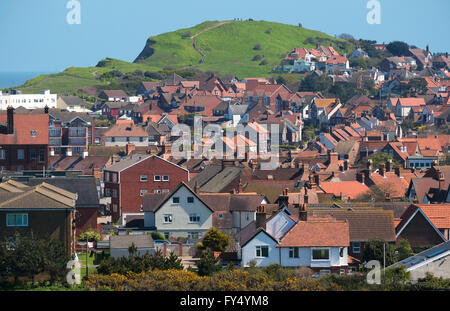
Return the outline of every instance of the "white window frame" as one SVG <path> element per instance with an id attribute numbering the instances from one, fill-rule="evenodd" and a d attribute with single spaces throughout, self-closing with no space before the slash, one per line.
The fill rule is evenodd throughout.
<path id="1" fill-rule="evenodd" d="M 170 179 L 169 175 L 162 175 L 162 181 L 167 181 L 165 182 L 170 181 Z"/>
<path id="2" fill-rule="evenodd" d="M 193 214 L 189 214 L 189 223 L 200 223 L 200 215 L 199 215 L 195 213 L 191 213 Z"/>
<path id="3" fill-rule="evenodd" d="M 327 261 L 331 260 L 330 255 L 331 257 L 331 252 L 330 248 L 312 248 L 311 251 L 311 260 L 314 261 Z M 328 259 L 314 259 L 314 250 L 328 250 Z"/>
<path id="4" fill-rule="evenodd" d="M 257 258 L 268 258 L 269 256 L 269 246 L 265 245 L 257 245 L 259 246 L 255 246 L 255 251 L 256 249 L 255 256 Z M 267 248 L 267 256 L 263 256 L 263 254 L 262 250 Z M 258 254 L 259 251 L 259 256 Z"/>
<path id="5" fill-rule="evenodd" d="M 148 176 L 146 175 L 140 175 L 140 182 L 148 182 Z"/>
<path id="6" fill-rule="evenodd" d="M 161 175 L 154 175 L 154 181 L 156 182 L 160 182 L 162 180 Z"/>
<path id="7" fill-rule="evenodd" d="M 28 227 L 29 222 L 28 221 L 28 214 L 26 213 L 7 213 L 6 216 L 6 226 L 9 227 Z M 9 222 L 9 216 L 14 216 L 14 222 L 13 224 Z M 17 217 L 21 217 L 21 224 L 18 224 L 17 221 Z"/>
<path id="8" fill-rule="evenodd" d="M 163 217 L 163 223 L 168 224 L 174 223 L 173 222 L 173 215 L 171 214 L 164 214 Z"/>

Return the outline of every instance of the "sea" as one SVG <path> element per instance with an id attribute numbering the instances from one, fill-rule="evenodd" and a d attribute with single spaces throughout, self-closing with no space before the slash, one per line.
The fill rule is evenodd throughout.
<path id="1" fill-rule="evenodd" d="M 43 74 L 48 74 L 48 72 L 0 72 L 0 89 L 15 87 L 19 86 L 23 84 L 28 80 L 36 77 Z"/>

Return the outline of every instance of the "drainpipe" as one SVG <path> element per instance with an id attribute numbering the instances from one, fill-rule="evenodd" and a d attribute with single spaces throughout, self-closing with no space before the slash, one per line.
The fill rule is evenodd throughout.
<path id="1" fill-rule="evenodd" d="M 281 254 L 281 247 L 279 247 L 279 261 L 280 267 L 282 265 Z"/>

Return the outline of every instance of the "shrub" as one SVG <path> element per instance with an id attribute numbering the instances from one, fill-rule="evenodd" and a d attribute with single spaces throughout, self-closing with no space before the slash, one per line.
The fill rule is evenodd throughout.
<path id="1" fill-rule="evenodd" d="M 223 252 L 229 244 L 230 243 L 230 239 L 228 235 L 219 231 L 216 227 L 211 227 L 205 234 L 202 240 L 202 245 L 203 249 L 209 248 L 213 251 L 218 251 Z"/>
<path id="2" fill-rule="evenodd" d="M 266 61 L 265 59 L 261 61 L 259 65 L 267 65 L 268 64 L 267 59 Z"/>
<path id="3" fill-rule="evenodd" d="M 190 38 L 192 35 L 190 31 L 185 32 L 182 36 L 182 39 Z"/>
<path id="4" fill-rule="evenodd" d="M 271 29 L 270 28 L 266 30 L 265 33 L 267 34 L 271 34 Z"/>
<path id="5" fill-rule="evenodd" d="M 164 236 L 161 233 L 157 232 L 152 232 L 150 233 L 153 240 L 166 240 Z"/>
<path id="6" fill-rule="evenodd" d="M 252 48 L 255 50 L 262 50 L 262 48 L 261 44 L 257 44 Z"/>
<path id="7" fill-rule="evenodd" d="M 78 241 L 86 241 L 87 238 L 89 242 L 95 242 L 101 240 L 101 235 L 97 232 L 92 229 L 88 229 L 79 236 Z"/>
<path id="8" fill-rule="evenodd" d="M 209 249 L 205 249 L 202 253 L 200 260 L 197 265 L 198 270 L 198 274 L 201 276 L 210 276 L 219 271 L 223 268 L 220 262 L 215 258 L 213 252 Z"/>
<path id="9" fill-rule="evenodd" d="M 257 54 L 253 57 L 252 61 L 258 61 L 262 59 L 264 57 L 262 55 L 258 54 Z"/>

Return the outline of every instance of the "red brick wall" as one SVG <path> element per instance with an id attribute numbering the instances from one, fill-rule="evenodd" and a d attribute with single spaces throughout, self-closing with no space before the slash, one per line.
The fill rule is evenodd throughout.
<path id="1" fill-rule="evenodd" d="M 157 157 L 153 157 L 143 161 L 121 172 L 120 177 L 120 190 L 118 194 L 119 197 L 117 201 L 112 197 L 112 204 L 120 201 L 121 213 L 140 213 L 141 211 L 142 198 L 140 195 L 140 190 L 147 190 L 147 193 L 152 193 L 157 189 L 163 190 L 164 189 L 171 191 L 182 181 L 187 182 L 188 180 L 188 172 L 185 170 Z M 164 181 L 156 182 L 154 180 L 154 175 L 169 175 L 169 182 Z M 148 175 L 148 182 L 140 182 L 140 175 Z M 109 183 L 105 183 L 105 188 L 113 189 L 116 185 Z M 119 215 L 113 212 L 113 220 L 117 221 Z"/>
<path id="2" fill-rule="evenodd" d="M 96 208 L 77 208 L 76 213 L 76 237 L 80 236 L 83 232 L 89 229 L 94 229 L 92 230 L 97 231 L 97 217 L 99 217 L 98 209 Z"/>
<path id="3" fill-rule="evenodd" d="M 421 247 L 440 244 L 440 243 L 444 242 L 437 233 L 419 211 L 409 223 L 399 236 L 399 239 L 405 239 L 409 241 L 411 247 Z"/>

